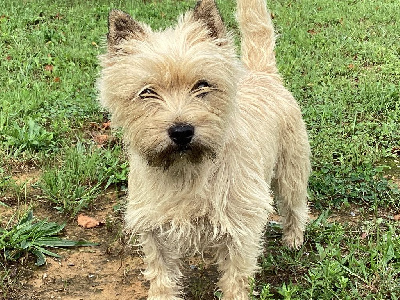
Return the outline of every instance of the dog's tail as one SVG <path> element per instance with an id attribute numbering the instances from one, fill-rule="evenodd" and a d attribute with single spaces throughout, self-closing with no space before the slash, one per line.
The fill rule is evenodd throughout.
<path id="1" fill-rule="evenodd" d="M 237 0 L 237 18 L 242 35 L 241 38 L 241 53 L 243 62 L 252 70 L 270 73 L 278 73 L 276 65 L 274 50 L 275 44 L 275 38 L 274 29 L 271 16 L 266 6 L 265 0 Z"/>

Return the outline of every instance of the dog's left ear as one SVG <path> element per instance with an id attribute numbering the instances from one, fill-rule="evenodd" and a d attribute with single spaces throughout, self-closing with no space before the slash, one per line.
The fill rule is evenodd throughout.
<path id="1" fill-rule="evenodd" d="M 196 21 L 199 21 L 205 24 L 209 30 L 210 37 L 217 39 L 226 37 L 226 29 L 221 16 L 216 5 L 215 0 L 203 0 L 198 2 L 193 12 L 193 16 Z"/>

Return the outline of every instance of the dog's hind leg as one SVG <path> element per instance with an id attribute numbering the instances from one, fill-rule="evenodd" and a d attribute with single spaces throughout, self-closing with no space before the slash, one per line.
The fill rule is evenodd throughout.
<path id="1" fill-rule="evenodd" d="M 146 265 L 146 269 L 144 273 L 145 278 L 150 281 L 150 288 L 148 294 L 148 300 L 179 300 L 180 290 L 178 283 L 182 275 L 180 268 L 180 256 L 172 251 L 158 238 L 156 234 L 150 233 L 145 233 L 140 236 L 142 248 L 145 255 L 144 261 Z"/>
<path id="2" fill-rule="evenodd" d="M 306 132 L 303 123 L 289 126 L 285 132 L 279 157 L 274 180 L 272 186 L 278 205 L 279 212 L 283 219 L 283 242 L 288 246 L 294 248 L 299 248 L 302 244 L 304 239 L 303 235 L 308 218 L 307 193 L 307 186 L 310 169 L 310 151 Z"/>

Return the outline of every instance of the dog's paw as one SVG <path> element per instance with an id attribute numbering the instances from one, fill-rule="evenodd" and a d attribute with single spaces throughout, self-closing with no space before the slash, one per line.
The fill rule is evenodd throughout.
<path id="1" fill-rule="evenodd" d="M 299 249 L 302 245 L 304 241 L 304 237 L 303 232 L 299 231 L 292 231 L 284 233 L 283 238 L 283 244 L 288 247 L 292 249 Z"/>

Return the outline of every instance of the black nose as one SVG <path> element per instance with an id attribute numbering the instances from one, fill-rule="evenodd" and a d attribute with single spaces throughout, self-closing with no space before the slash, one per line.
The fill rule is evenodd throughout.
<path id="1" fill-rule="evenodd" d="M 192 125 L 184 124 L 178 124 L 171 126 L 168 130 L 168 134 L 172 141 L 176 144 L 180 146 L 184 146 L 188 145 L 191 141 L 194 135 L 194 128 Z"/>

